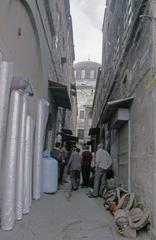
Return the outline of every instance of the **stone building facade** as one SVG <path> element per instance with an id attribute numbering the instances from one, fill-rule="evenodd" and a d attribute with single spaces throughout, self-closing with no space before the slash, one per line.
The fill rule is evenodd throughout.
<path id="1" fill-rule="evenodd" d="M 53 22 L 55 30 L 54 43 L 54 48 L 57 50 L 54 56 L 54 60 L 58 68 L 59 78 L 58 83 L 65 86 L 58 86 L 54 87 L 55 96 L 60 95 L 60 100 L 58 99 L 59 104 L 57 104 L 57 118 L 54 122 L 54 126 L 53 128 L 55 136 L 57 137 L 57 133 L 61 131 L 62 128 L 69 129 L 75 134 L 76 127 L 77 107 L 76 84 L 74 76 L 73 62 L 75 58 L 73 36 L 72 19 L 70 13 L 70 5 L 69 0 L 65 0 L 59 1 L 49 1 L 50 5 L 53 15 Z M 56 113 L 54 110 L 53 118 L 55 119 Z M 51 80 L 53 81 L 53 76 L 51 76 Z M 65 89 L 62 91 L 63 87 Z M 58 93 L 57 91 L 56 91 L 58 88 Z M 60 88 L 60 94 L 59 90 Z"/>
<path id="2" fill-rule="evenodd" d="M 91 125 L 92 111 L 92 107 L 94 95 L 96 83 L 97 73 L 98 75 L 98 70 L 100 66 L 100 64 L 95 62 L 90 61 L 86 61 L 84 62 L 79 62 L 74 65 L 77 92 L 78 110 L 76 133 L 79 138 L 80 143 L 86 143 L 90 138 L 88 135 Z"/>
<path id="3" fill-rule="evenodd" d="M 101 129 L 99 133 L 92 136 L 96 143 L 103 142 L 107 150 L 111 153 L 113 160 L 113 166 L 115 173 L 116 183 L 135 193 L 137 199 L 144 202 L 151 212 L 152 225 L 151 230 L 151 237 L 148 239 L 156 239 L 156 213 L 155 209 L 156 199 L 155 189 L 156 181 L 156 137 L 155 133 L 156 125 L 156 49 L 155 45 L 156 41 L 156 1 L 150 0 L 107 0 L 107 5 L 104 18 L 103 29 L 103 41 L 102 66 L 100 75 L 98 81 L 94 100 L 92 128 L 97 129 Z"/>
<path id="4" fill-rule="evenodd" d="M 56 123 L 59 118 L 60 128 L 68 122 L 70 126 L 74 127 L 75 116 L 71 110 L 76 108 L 76 101 L 74 96 L 71 91 L 71 84 L 75 85 L 73 69 L 74 53 L 73 35 L 72 26 L 72 21 L 70 13 L 70 9 L 69 0 L 52 1 L 46 0 L 44 1 L 40 0 L 30 1 L 32 0 L 0 1 L 0 60 L 3 60 L 14 63 L 14 76 L 17 78 L 24 78 L 29 79 L 29 82 L 33 90 L 34 96 L 31 98 L 29 106 L 29 113 L 35 120 L 36 108 L 36 99 L 43 98 L 50 102 L 50 107 L 49 120 L 47 128 L 47 134 L 46 141 L 48 146 L 52 147 L 58 127 Z M 62 109 L 69 109 L 70 113 L 65 114 L 65 110 Z"/>
<path id="5" fill-rule="evenodd" d="M 47 176 L 44 171 L 43 152 L 48 149 L 50 153 L 53 149 L 58 131 L 63 132 L 63 128 L 68 124 L 68 128 L 74 128 L 76 119 L 75 115 L 76 103 L 76 91 L 71 91 L 76 88 L 73 65 L 74 57 L 74 49 L 72 23 L 70 12 L 69 0 L 8 0 L 4 1 L 0 1 L 0 93 L 1 97 L 0 106 L 0 195 L 1 211 L 0 218 L 2 230 L 12 230 L 16 224 L 16 220 L 22 220 L 24 214 L 29 213 L 32 200 L 40 200 L 43 190 L 43 183 Z"/>

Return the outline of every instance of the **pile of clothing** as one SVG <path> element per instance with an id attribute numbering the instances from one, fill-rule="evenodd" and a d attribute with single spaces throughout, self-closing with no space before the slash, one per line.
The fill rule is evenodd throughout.
<path id="1" fill-rule="evenodd" d="M 118 232 L 124 236 L 124 237 L 131 238 L 136 238 L 136 232 L 146 227 L 150 224 L 150 213 L 142 203 L 138 203 L 136 202 L 134 193 L 128 193 L 122 188 L 116 188 L 115 185 L 114 179 L 110 179 L 108 180 L 107 181 L 107 186 L 104 191 L 103 193 L 104 203 L 105 208 L 111 212 L 115 219 L 115 223 L 117 227 Z"/>

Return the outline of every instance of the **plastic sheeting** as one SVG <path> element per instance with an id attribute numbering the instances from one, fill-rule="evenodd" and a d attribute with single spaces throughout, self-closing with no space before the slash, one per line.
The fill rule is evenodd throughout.
<path id="1" fill-rule="evenodd" d="M 21 122 L 19 139 L 18 152 L 16 176 L 16 218 L 17 220 L 21 220 L 22 219 L 23 209 L 23 197 L 24 191 L 23 193 L 24 175 L 24 171 L 25 153 L 25 146 L 26 138 L 25 140 L 26 128 L 26 124 L 27 106 L 27 100 L 28 96 L 26 95 L 25 94 L 22 98 L 22 105 Z"/>
<path id="2" fill-rule="evenodd" d="M 22 93 L 18 91 L 14 91 L 11 93 L 10 106 L 8 120 L 7 134 L 6 139 L 6 145 L 4 157 L 3 181 L 2 198 L 2 205 L 1 226 L 3 230 L 10 230 L 14 227 L 15 221 L 15 201 L 16 193 L 15 195 L 16 185 L 16 162 L 18 155 L 19 134 L 20 128 L 19 128 L 21 121 L 21 111 L 22 113 L 21 105 Z"/>
<path id="3" fill-rule="evenodd" d="M 47 124 L 48 116 L 49 103 L 45 100 L 43 99 L 39 99 L 38 102 L 38 109 L 36 119 L 35 138 L 34 160 L 33 171 L 33 199 L 37 200 L 40 199 L 41 193 L 41 165 L 43 150 L 44 141 L 46 125 Z"/>
<path id="4" fill-rule="evenodd" d="M 42 175 L 43 191 L 45 193 L 55 193 L 57 191 L 58 185 L 58 163 L 55 159 L 51 158 L 43 158 L 43 166 Z"/>
<path id="5" fill-rule="evenodd" d="M 0 167 L 1 165 L 2 158 L 3 156 L 4 142 L 6 134 L 6 129 L 8 113 L 9 97 L 11 84 L 13 76 L 13 63 L 3 62 L 1 62 L 0 67 Z"/>
<path id="6" fill-rule="evenodd" d="M 32 166 L 33 148 L 33 143 L 34 127 L 34 123 L 33 119 L 29 116 L 27 116 L 26 125 L 26 138 L 25 153 L 25 157 L 24 174 L 24 200 L 23 213 L 25 214 L 29 213 L 30 208 L 32 199 Z"/>

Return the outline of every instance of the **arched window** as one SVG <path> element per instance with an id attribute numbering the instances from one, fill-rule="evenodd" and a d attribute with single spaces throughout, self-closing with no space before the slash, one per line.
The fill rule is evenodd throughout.
<path id="1" fill-rule="evenodd" d="M 94 79 L 95 77 L 95 72 L 96 71 L 92 70 L 90 72 L 90 79 Z"/>
<path id="2" fill-rule="evenodd" d="M 84 68 L 81 72 L 81 79 L 85 79 L 85 71 Z"/>
<path id="3" fill-rule="evenodd" d="M 84 119 L 85 115 L 85 111 L 84 110 L 80 110 L 79 118 L 82 119 Z"/>
<path id="4" fill-rule="evenodd" d="M 84 129 L 78 129 L 77 131 L 77 135 L 79 139 L 84 139 Z"/>
<path id="5" fill-rule="evenodd" d="M 74 75 L 76 79 L 76 75 L 77 73 L 75 69 L 74 74 Z"/>

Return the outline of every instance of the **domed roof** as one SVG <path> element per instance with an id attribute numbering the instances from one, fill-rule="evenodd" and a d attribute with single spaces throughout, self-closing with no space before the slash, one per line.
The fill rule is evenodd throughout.
<path id="1" fill-rule="evenodd" d="M 91 69 L 94 68 L 92 69 L 97 69 L 101 66 L 100 63 L 95 62 L 91 61 L 88 60 L 88 61 L 79 62 L 74 64 L 74 68 L 77 69 Z"/>

